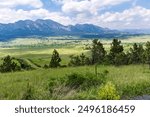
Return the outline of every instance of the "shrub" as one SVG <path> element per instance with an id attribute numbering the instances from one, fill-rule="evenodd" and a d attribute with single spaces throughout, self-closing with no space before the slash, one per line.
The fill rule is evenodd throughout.
<path id="1" fill-rule="evenodd" d="M 73 88 L 77 88 L 81 85 L 86 81 L 86 79 L 83 75 L 75 73 L 73 73 L 67 76 L 68 79 L 67 80 L 67 85 Z"/>
<path id="2" fill-rule="evenodd" d="M 97 90 L 101 84 L 105 83 L 106 79 L 107 79 L 105 75 L 109 73 L 107 72 L 109 71 L 105 70 L 104 73 L 99 74 L 96 76 L 95 74 L 89 73 L 82 74 L 80 73 L 72 73 L 63 77 L 55 78 L 57 77 L 51 78 L 49 79 L 47 84 L 47 88 L 46 88 L 48 92 L 49 99 L 68 99 L 68 97 L 72 99 L 75 99 L 76 96 L 76 99 L 97 99 L 95 98 L 99 96 L 97 96 L 93 95 L 96 94 Z M 90 89 L 92 88 L 93 90 Z M 88 95 L 91 94 L 90 96 Z M 79 92 L 79 96 L 78 94 Z M 77 93 L 74 93 L 75 92 Z M 82 93 L 83 92 L 85 93 Z"/>
<path id="3" fill-rule="evenodd" d="M 77 73 L 73 73 L 67 76 L 67 81 L 66 85 L 72 88 L 76 88 L 74 89 L 80 88 L 82 91 L 82 89 L 84 90 L 89 88 L 93 86 L 98 86 L 106 81 L 106 76 L 105 76 L 106 74 L 104 73 L 96 75 L 91 73 L 81 74 Z"/>
<path id="4" fill-rule="evenodd" d="M 119 96 L 117 91 L 115 85 L 110 82 L 105 83 L 107 84 L 101 86 L 99 91 L 98 94 L 100 99 L 105 100 L 116 100 L 120 99 L 120 96 Z"/>

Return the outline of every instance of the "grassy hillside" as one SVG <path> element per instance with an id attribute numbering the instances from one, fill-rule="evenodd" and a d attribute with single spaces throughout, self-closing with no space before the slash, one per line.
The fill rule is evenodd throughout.
<path id="1" fill-rule="evenodd" d="M 33 90 L 32 94 L 35 99 L 99 99 L 98 93 L 100 86 L 96 86 L 84 91 L 80 90 L 72 89 L 67 90 L 63 83 L 57 87 L 54 88 L 55 92 L 54 96 L 49 95 L 49 92 L 48 87 L 49 83 L 52 79 L 56 79 L 59 81 L 60 79 L 65 82 L 67 73 L 68 74 L 75 73 L 79 73 L 84 74 L 88 72 L 95 74 L 94 73 L 94 66 L 84 66 L 86 67 L 81 67 L 54 69 L 46 69 L 48 70 L 41 69 L 30 71 L 19 72 L 11 73 L 0 74 L 0 85 L 1 83 L 0 89 L 1 93 L 0 94 L 0 99 L 22 99 L 23 95 L 26 94 L 28 82 Z M 121 99 L 129 99 L 136 96 L 146 94 L 150 94 L 150 72 L 148 68 L 148 66 L 136 65 L 132 65 L 128 66 L 123 66 L 119 67 L 109 66 L 98 66 L 98 72 L 101 73 L 106 70 L 109 72 L 107 76 L 107 81 L 111 81 L 116 87 L 118 92 L 121 97 Z M 63 91 L 66 90 L 68 91 Z"/>
<path id="2" fill-rule="evenodd" d="M 49 64 L 51 56 L 53 49 L 57 49 L 62 59 L 61 65 L 67 65 L 70 59 L 69 56 L 75 54 L 75 55 L 83 53 L 89 56 L 89 50 L 85 49 L 86 46 L 91 46 L 92 40 L 48 40 L 24 39 L 26 40 L 20 39 L 16 39 L 18 40 L 13 40 L 9 42 L 0 42 L 0 58 L 2 58 L 7 55 L 22 59 L 32 66 L 36 70 L 7 73 L 0 73 L 0 99 L 28 99 L 45 99 L 103 99 L 99 92 L 103 91 L 107 91 L 107 88 L 113 89 L 113 87 L 115 88 L 114 93 L 116 93 L 116 96 L 119 95 L 120 99 L 130 99 L 137 96 L 146 94 L 150 94 L 150 71 L 147 65 L 132 65 L 116 67 L 114 66 L 104 66 L 102 65 L 98 66 L 98 75 L 95 74 L 95 66 L 72 67 L 52 69 L 43 69 L 44 64 Z M 132 46 L 134 42 L 140 43 L 144 43 L 150 39 L 149 36 L 143 36 L 141 37 L 134 37 L 136 38 L 131 37 L 128 39 L 124 39 L 122 40 L 125 50 L 127 50 Z M 76 85 L 79 85 L 79 88 L 69 86 L 68 82 L 71 82 L 68 75 L 72 74 L 74 73 L 80 74 L 74 79 L 78 81 Z M 109 50 L 110 46 L 111 40 L 106 40 L 101 39 L 102 43 L 104 43 L 105 50 Z M 110 87 L 106 85 L 108 82 L 112 84 Z M 103 86 L 105 90 L 101 90 Z M 0 59 L 0 63 L 3 61 Z M 95 77 L 97 79 L 91 79 Z M 86 83 L 82 83 L 82 79 L 84 82 Z M 102 82 L 103 79 L 106 82 Z M 79 81 L 82 84 L 78 84 Z M 85 89 L 83 88 L 85 85 Z"/>

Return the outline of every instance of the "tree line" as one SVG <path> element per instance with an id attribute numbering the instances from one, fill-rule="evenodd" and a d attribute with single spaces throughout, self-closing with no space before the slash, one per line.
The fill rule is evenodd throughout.
<path id="1" fill-rule="evenodd" d="M 102 64 L 119 66 L 121 65 L 138 64 L 149 64 L 149 69 L 150 67 L 150 42 L 147 42 L 145 45 L 145 49 L 142 44 L 140 44 L 134 43 L 132 47 L 127 51 L 125 51 L 123 45 L 122 45 L 120 40 L 116 39 L 113 39 L 109 52 L 106 51 L 102 43 L 97 39 L 96 39 L 92 41 L 92 46 L 90 49 L 90 56 L 86 56 L 83 52 L 81 55 L 71 55 L 70 57 L 70 61 L 68 65 L 71 66 L 80 66 L 87 65 Z M 49 66 L 53 68 L 60 67 L 61 65 L 60 66 L 61 59 L 57 50 L 54 50 L 52 56 Z"/>
<path id="2" fill-rule="evenodd" d="M 120 65 L 139 64 L 148 64 L 150 69 L 150 42 L 147 42 L 144 48 L 142 44 L 140 44 L 134 43 L 132 47 L 127 51 L 125 51 L 123 46 L 120 40 L 116 39 L 113 39 L 111 46 L 109 51 L 106 51 L 102 43 L 98 39 L 94 39 L 92 42 L 92 46 L 89 53 L 91 55 L 86 55 L 83 53 L 79 55 L 71 55 L 70 58 L 68 65 L 61 65 L 61 62 L 62 60 L 57 50 L 55 48 L 52 54 L 51 59 L 48 65 L 46 64 L 45 63 L 44 68 L 55 68 L 60 67 L 75 66 L 94 65 L 100 64 L 111 65 L 120 66 Z M 22 59 L 17 59 L 9 56 L 9 55 L 4 58 L 3 57 L 3 62 L 0 66 L 0 72 L 10 72 L 24 70 L 29 70 L 34 69 L 29 64 Z"/>

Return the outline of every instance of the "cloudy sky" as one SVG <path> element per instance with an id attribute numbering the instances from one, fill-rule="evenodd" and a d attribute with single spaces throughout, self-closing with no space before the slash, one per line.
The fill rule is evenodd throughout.
<path id="1" fill-rule="evenodd" d="M 132 28 L 136 29 L 143 28 L 149 28 L 150 30 L 150 0 L 0 0 L 0 23 L 11 23 L 15 22 L 19 20 L 32 19 L 30 20 L 43 19 L 51 19 L 65 25 L 81 23 L 90 23 L 104 27 L 106 27 L 114 29 L 128 29 Z"/>

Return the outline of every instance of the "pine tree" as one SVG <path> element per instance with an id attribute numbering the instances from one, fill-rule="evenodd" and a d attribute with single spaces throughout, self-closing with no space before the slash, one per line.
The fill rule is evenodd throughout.
<path id="1" fill-rule="evenodd" d="M 125 54 L 122 53 L 124 49 L 123 50 L 123 45 L 121 45 L 121 41 L 120 41 L 117 39 L 113 39 L 113 42 L 111 44 L 110 52 L 108 56 L 110 63 L 113 64 L 117 63 L 117 61 L 115 60 L 119 60 L 119 59 L 115 57 L 120 57 L 120 56 Z M 123 54 L 120 54 L 121 53 Z M 119 55 L 118 56 L 118 54 L 119 54 Z M 121 59 L 121 61 L 122 61 L 122 60 Z"/>
<path id="2" fill-rule="evenodd" d="M 106 53 L 105 49 L 104 48 L 102 43 L 96 39 L 92 41 L 94 42 L 93 43 L 91 51 L 92 53 L 92 64 L 98 63 L 102 63 L 104 60 Z"/>
<path id="3" fill-rule="evenodd" d="M 8 55 L 9 56 L 6 56 L 3 60 L 2 66 L 1 64 L 0 67 L 0 72 L 11 72 L 19 70 L 21 70 L 21 69 L 13 60 L 13 58 Z"/>
<path id="4" fill-rule="evenodd" d="M 117 39 L 113 39 L 113 41 L 111 45 L 110 53 L 117 54 L 121 52 L 123 52 L 123 46 L 121 45 L 121 41 L 120 41 Z"/>
<path id="5" fill-rule="evenodd" d="M 70 56 L 71 59 L 69 63 L 69 66 L 81 66 L 81 60 L 79 55 L 75 56 L 71 55 L 73 56 Z"/>
<path id="6" fill-rule="evenodd" d="M 56 49 L 54 49 L 51 59 L 49 66 L 49 67 L 54 68 L 56 68 L 60 66 L 61 59 L 59 55 L 59 54 Z"/>
<path id="7" fill-rule="evenodd" d="M 116 66 L 123 65 L 127 65 L 128 64 L 128 60 L 127 55 L 123 52 L 118 53 L 120 54 L 116 54 L 114 61 L 114 63 Z"/>
<path id="8" fill-rule="evenodd" d="M 146 52 L 146 61 L 149 65 L 149 70 L 150 68 L 150 42 L 147 42 L 146 45 L 145 54 Z"/>
<path id="9" fill-rule="evenodd" d="M 81 65 L 85 65 L 85 61 L 86 57 L 83 52 L 80 56 L 81 60 Z"/>
<path id="10" fill-rule="evenodd" d="M 90 59 L 91 58 L 86 57 L 84 53 L 80 54 L 82 55 L 75 55 L 77 56 L 71 55 L 70 57 L 71 59 L 69 63 L 69 66 L 77 66 L 90 65 L 91 64 Z"/>
<path id="11" fill-rule="evenodd" d="M 131 47 L 130 50 L 129 54 L 130 53 L 129 55 L 129 60 L 130 58 L 129 62 L 132 64 L 136 64 L 143 63 L 144 50 L 142 45 L 137 45 L 135 42 L 132 49 Z"/>

